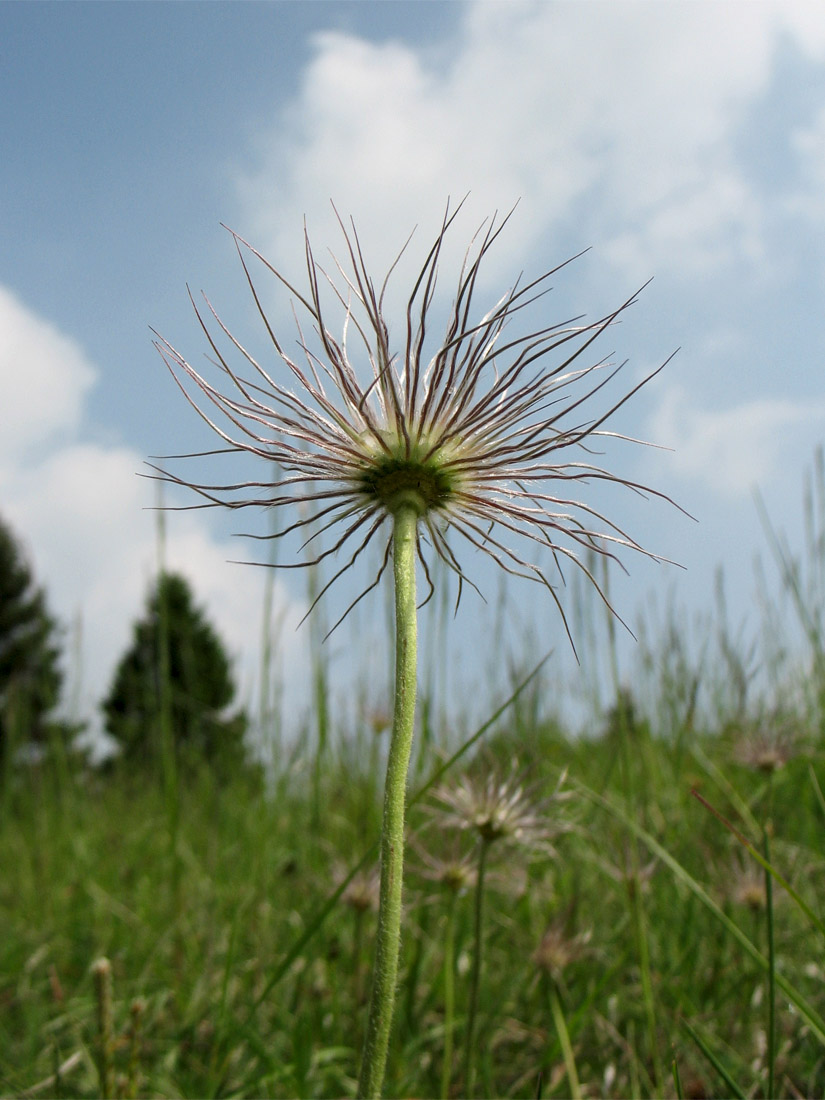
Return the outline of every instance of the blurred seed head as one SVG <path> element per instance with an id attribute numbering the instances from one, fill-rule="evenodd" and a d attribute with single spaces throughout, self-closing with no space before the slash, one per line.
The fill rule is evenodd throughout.
<path id="1" fill-rule="evenodd" d="M 380 881 L 378 869 L 374 867 L 360 870 L 350 879 L 343 891 L 340 899 L 341 903 L 357 913 L 361 913 L 378 910 Z M 334 878 L 341 883 L 347 875 L 349 871 L 341 864 L 334 873 Z"/>
<path id="2" fill-rule="evenodd" d="M 725 892 L 734 903 L 756 913 L 764 911 L 767 904 L 764 870 L 751 858 L 737 851 L 732 860 L 722 870 Z"/>
<path id="3" fill-rule="evenodd" d="M 804 747 L 798 727 L 791 719 L 774 717 L 741 732 L 734 748 L 734 756 L 739 763 L 768 775 L 781 769 L 793 758 L 803 753 Z"/>
<path id="4" fill-rule="evenodd" d="M 753 871 L 749 873 L 744 871 L 732 881 L 731 896 L 737 903 L 746 907 L 753 912 L 763 911 L 766 907 L 766 895 L 764 877 Z"/>
<path id="5" fill-rule="evenodd" d="M 643 894 L 649 892 L 652 879 L 658 868 L 659 862 L 657 857 L 651 858 L 646 864 L 638 865 L 631 852 L 626 841 L 613 861 L 604 858 L 597 854 L 595 861 L 599 868 L 604 872 L 615 882 L 624 886 L 630 894 L 634 895 L 637 891 Z"/>
<path id="6" fill-rule="evenodd" d="M 365 713 L 364 718 L 366 725 L 375 736 L 379 736 L 389 730 L 392 725 L 392 715 L 388 708 L 372 707 Z"/>
<path id="7" fill-rule="evenodd" d="M 417 872 L 422 878 L 443 888 L 449 893 L 459 895 L 464 893 L 474 885 L 476 874 L 476 861 L 469 852 L 460 852 L 457 845 L 451 845 L 445 855 L 436 855 L 429 851 L 419 839 L 412 835 L 410 845 L 417 857 Z"/>
<path id="8" fill-rule="evenodd" d="M 538 947 L 532 955 L 532 959 L 535 965 L 555 980 L 559 978 L 568 965 L 583 955 L 591 937 L 590 931 L 572 935 L 567 927 L 567 920 L 564 916 L 553 919 L 548 925 Z"/>
<path id="9" fill-rule="evenodd" d="M 567 828 L 559 814 L 558 806 L 570 798 L 572 793 L 562 790 L 565 774 L 561 776 L 553 792 L 544 798 L 538 798 L 535 791 L 527 788 L 515 762 L 510 774 L 504 780 L 493 770 L 483 777 L 466 775 L 452 783 L 440 786 L 433 793 L 433 819 L 443 829 L 455 829 L 472 833 L 486 846 L 500 840 L 529 852 L 555 855 L 552 840 Z"/>

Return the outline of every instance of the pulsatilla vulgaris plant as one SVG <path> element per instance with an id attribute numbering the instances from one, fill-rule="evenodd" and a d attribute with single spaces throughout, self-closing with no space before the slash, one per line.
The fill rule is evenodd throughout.
<path id="1" fill-rule="evenodd" d="M 224 441 L 226 451 L 258 456 L 269 464 L 262 481 L 204 485 L 157 467 L 158 477 L 196 490 L 209 506 L 285 508 L 307 505 L 271 538 L 306 530 L 309 542 L 328 532 L 333 545 L 288 567 L 309 567 L 336 553 L 345 558 L 319 596 L 348 571 L 373 541 L 385 540 L 378 574 L 348 605 L 347 612 L 380 581 L 391 561 L 395 588 L 395 700 L 383 813 L 380 899 L 373 986 L 360 1081 L 362 1095 L 380 1096 L 388 1048 L 399 957 L 406 780 L 413 732 L 416 689 L 416 562 L 420 563 L 431 596 L 431 556 L 438 556 L 456 578 L 459 601 L 464 584 L 475 585 L 459 559 L 461 545 L 485 553 L 507 572 L 542 585 L 566 622 L 558 593 L 538 554 L 541 549 L 559 577 L 565 561 L 583 570 L 598 589 L 584 561 L 587 550 L 612 558 L 621 547 L 648 553 L 622 529 L 572 493 L 593 482 L 611 482 L 634 491 L 650 492 L 591 461 L 609 419 L 640 386 L 595 412 L 589 411 L 617 370 L 603 360 L 583 364 L 582 357 L 636 296 L 593 323 L 562 322 L 518 335 L 509 325 L 546 292 L 548 280 L 563 264 L 522 286 L 518 284 L 481 316 L 475 308 L 481 266 L 508 219 L 485 222 L 472 241 L 460 271 L 446 332 L 431 352 L 429 329 L 445 238 L 457 213 L 448 210 L 412 288 L 403 322 L 393 331 L 383 311 L 387 280 L 378 293 L 370 277 L 355 228 L 341 223 L 345 252 L 328 274 L 317 261 L 305 232 L 308 290 L 303 294 L 243 239 L 233 234 L 245 276 L 275 355 L 273 365 L 260 363 L 227 328 L 209 302 L 195 310 L 226 388 L 215 387 L 166 341 L 158 337 L 157 347 L 190 402 Z M 275 334 L 250 271 L 252 256 L 292 295 L 293 309 L 306 312 L 314 334 L 310 342 L 298 322 L 298 355 L 292 356 Z M 328 324 L 325 304 L 331 291 L 344 317 L 339 337 Z"/>

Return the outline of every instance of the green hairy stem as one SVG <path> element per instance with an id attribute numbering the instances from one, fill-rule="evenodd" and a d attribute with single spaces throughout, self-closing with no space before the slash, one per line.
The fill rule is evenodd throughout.
<path id="1" fill-rule="evenodd" d="M 415 566 L 416 562 L 418 508 L 413 501 L 403 500 L 394 513 L 393 556 L 396 613 L 395 694 L 392 736 L 387 768 L 382 825 L 380 895 L 372 993 L 359 1085 L 359 1097 L 376 1099 L 381 1095 L 392 1023 L 400 946 L 401 928 L 406 784 L 413 736 L 416 694 L 417 631 Z"/>

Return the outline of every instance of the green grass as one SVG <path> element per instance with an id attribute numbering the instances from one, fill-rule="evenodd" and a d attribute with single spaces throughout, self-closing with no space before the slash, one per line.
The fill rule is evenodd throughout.
<path id="1" fill-rule="evenodd" d="M 172 868 L 164 792 L 146 778 L 76 776 L 56 790 L 48 773 L 23 775 L 8 796 L 0 834 L 4 869 L 0 889 L 4 933 L 0 946 L 0 1071 L 4 1093 L 22 1096 L 69 1060 L 66 1077 L 43 1086 L 42 1095 L 100 1096 L 98 1023 L 92 965 L 101 955 L 112 961 L 115 1092 L 148 1096 L 337 1096 L 354 1094 L 363 1029 L 374 914 L 343 893 L 318 921 L 337 885 L 378 838 L 380 796 L 378 763 L 363 768 L 331 739 L 320 776 L 300 757 L 266 790 L 246 779 L 219 788 L 205 773 L 180 784 L 177 873 Z M 763 869 L 731 832 L 690 793 L 694 787 L 761 850 L 761 832 L 750 833 L 741 809 L 761 824 L 767 797 L 766 779 L 732 759 L 729 739 L 714 731 L 662 739 L 645 724 L 612 726 L 597 740 L 568 739 L 524 697 L 495 724 L 475 768 L 516 756 L 549 791 L 564 767 L 576 796 L 562 810 L 573 826 L 557 842 L 558 856 L 525 862 L 515 850 L 490 856 L 474 1072 L 477 1096 L 569 1095 L 566 1061 L 572 1057 L 585 1095 L 675 1095 L 674 1061 L 684 1095 L 728 1095 L 734 1084 L 744 1095 L 764 1095 L 768 1079 L 768 925 L 764 897 L 754 890 L 750 906 L 736 897 Z M 445 1006 L 444 949 L 451 899 L 422 875 L 415 854 L 410 854 L 401 983 L 386 1094 L 435 1097 L 442 1092 Z M 778 1094 L 825 1095 L 823 936 L 800 905 L 775 880 L 773 892 L 773 962 L 784 986 L 776 1004 L 775 1070 Z M 791 760 L 773 776 L 771 864 L 818 918 L 824 910 L 823 807 L 811 773 L 823 782 L 822 753 Z M 453 906 L 455 1017 L 450 1090 L 463 1096 L 463 1048 L 474 929 L 470 891 Z M 557 919 L 580 947 L 551 979 L 533 958 L 548 924 Z M 423 808 L 426 797 L 410 812 L 410 830 L 429 851 L 446 853 L 450 845 Z M 563 1051 L 556 1021 L 561 1011 L 571 1047 Z M 312 827 L 319 781 L 322 811 L 321 829 Z M 133 1003 L 139 1002 L 139 1036 L 132 1043 Z"/>

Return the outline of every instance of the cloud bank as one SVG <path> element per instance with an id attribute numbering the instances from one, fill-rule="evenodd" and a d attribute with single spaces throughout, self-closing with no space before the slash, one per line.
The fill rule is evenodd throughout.
<path id="1" fill-rule="evenodd" d="M 80 678 L 79 714 L 98 726 L 97 702 L 107 689 L 115 664 L 130 639 L 131 623 L 141 611 L 148 588 L 158 568 L 158 535 L 152 483 L 136 476 L 144 467 L 144 456 L 124 446 L 94 441 L 95 429 L 85 419 L 85 405 L 99 374 L 80 347 L 29 309 L 5 288 L 0 287 L 0 407 L 3 411 L 0 438 L 0 492 L 3 514 L 31 557 L 38 582 L 45 586 L 51 609 L 70 632 L 67 642 L 72 650 L 71 633 L 79 626 L 80 651 L 66 654 L 71 679 Z M 215 537 L 198 513 L 177 514 L 166 523 L 165 558 L 167 567 L 184 572 L 233 656 L 241 693 L 251 697 L 257 672 L 253 662 L 262 627 L 263 572 L 227 564 L 238 550 Z M 292 640 L 301 607 L 289 605 L 279 584 L 275 598 L 277 613 L 285 617 L 283 638 L 288 648 L 287 659 L 300 658 L 301 637 Z"/>
<path id="2" fill-rule="evenodd" d="M 279 258 L 295 254 L 295 228 L 309 212 L 315 227 L 331 196 L 342 211 L 352 213 L 372 241 L 394 247 L 425 212 L 437 218 L 446 198 L 472 192 L 473 207 L 485 213 L 522 199 L 519 220 L 506 245 L 521 257 L 538 241 L 572 232 L 600 244 L 600 254 L 634 275 L 676 266 L 687 278 L 737 259 L 757 260 L 763 247 L 763 210 L 737 152 L 736 136 L 772 80 L 774 60 L 782 40 L 816 62 L 825 59 L 825 23 L 814 4 L 783 2 L 748 4 L 544 3 L 470 3 L 454 40 L 426 52 L 396 41 L 374 42 L 339 32 L 320 33 L 314 39 L 315 54 L 295 98 L 259 141 L 259 166 L 239 181 L 248 216 L 261 246 Z M 332 239 L 330 218 L 316 229 L 323 240 Z"/>

